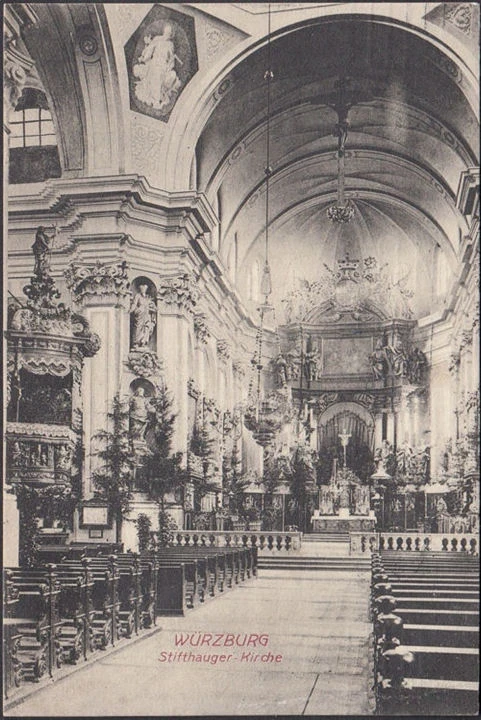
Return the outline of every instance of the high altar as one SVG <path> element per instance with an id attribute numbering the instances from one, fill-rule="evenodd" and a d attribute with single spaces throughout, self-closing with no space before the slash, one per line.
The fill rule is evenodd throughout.
<path id="1" fill-rule="evenodd" d="M 319 509 L 314 511 L 311 521 L 314 532 L 343 533 L 353 531 L 374 531 L 376 520 L 374 511 L 370 509 L 370 487 L 364 483 L 348 468 L 337 469 L 337 461 L 333 462 L 333 472 L 329 485 L 319 487 Z"/>

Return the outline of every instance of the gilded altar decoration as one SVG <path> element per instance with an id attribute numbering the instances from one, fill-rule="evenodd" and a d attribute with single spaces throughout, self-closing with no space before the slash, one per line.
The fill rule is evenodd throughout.
<path id="1" fill-rule="evenodd" d="M 75 303 L 80 304 L 91 296 L 112 296 L 120 300 L 129 294 L 129 284 L 126 261 L 110 264 L 97 261 L 91 265 L 81 265 L 73 262 L 65 272 L 67 287 L 71 290 Z"/>
<path id="2" fill-rule="evenodd" d="M 130 105 L 131 109 L 167 123 L 176 103 L 185 86 L 198 69 L 194 21 L 192 17 L 161 5 L 155 5 L 147 15 L 125 46 L 125 51 L 129 76 Z"/>
<path id="3" fill-rule="evenodd" d="M 178 309 L 193 312 L 199 297 L 199 292 L 193 277 L 187 273 L 185 273 L 177 277 L 173 277 L 161 278 L 158 290 L 158 297 L 166 306 L 177 306 Z"/>
<path id="4" fill-rule="evenodd" d="M 345 316 L 355 321 L 361 322 L 374 316 L 393 319 L 411 319 L 412 313 L 410 303 L 413 293 L 408 287 L 409 273 L 395 280 L 387 263 L 379 265 L 377 259 L 371 256 L 360 260 L 351 259 L 347 253 L 345 258 L 338 261 L 336 270 L 325 264 L 319 279 L 312 282 L 304 280 L 300 281 L 297 288 L 289 293 L 283 300 L 286 323 L 310 321 L 322 310 L 323 320 L 329 312 L 333 313 L 332 321 L 337 322 Z"/>

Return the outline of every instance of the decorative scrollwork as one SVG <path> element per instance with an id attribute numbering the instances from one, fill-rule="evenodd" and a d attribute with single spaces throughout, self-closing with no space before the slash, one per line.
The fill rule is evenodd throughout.
<path id="1" fill-rule="evenodd" d="M 112 295 L 120 299 L 128 295 L 129 291 L 129 284 L 126 261 L 109 264 L 98 261 L 93 265 L 82 265 L 73 263 L 65 271 L 67 286 L 71 291 L 76 303 L 80 304 L 89 296 L 105 296 Z"/>
<path id="2" fill-rule="evenodd" d="M 195 282 L 194 278 L 187 273 L 185 273 L 180 276 L 172 278 L 162 278 L 158 290 L 158 298 L 165 304 L 169 306 L 175 305 L 180 309 L 192 312 L 197 304 L 199 296 L 199 292 Z"/>
<path id="3" fill-rule="evenodd" d="M 136 375 L 141 377 L 148 378 L 161 376 L 163 372 L 163 362 L 158 358 L 157 353 L 149 350 L 145 350 L 141 351 L 130 351 L 127 364 L 130 371 Z"/>
<path id="4" fill-rule="evenodd" d="M 206 322 L 207 318 L 204 313 L 196 313 L 194 317 L 194 332 L 197 339 L 201 342 L 205 344 L 209 340 L 210 336 L 210 332 Z"/>

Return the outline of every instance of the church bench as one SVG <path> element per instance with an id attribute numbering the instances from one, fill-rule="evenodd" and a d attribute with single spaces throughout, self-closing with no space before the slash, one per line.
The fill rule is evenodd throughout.
<path id="1" fill-rule="evenodd" d="M 479 612 L 479 599 L 475 598 L 443 597 L 427 597 L 411 594 L 406 597 L 396 597 L 397 603 L 397 609 L 401 612 L 403 608 L 431 609 L 448 610 L 469 610 Z"/>
<path id="2" fill-rule="evenodd" d="M 58 641 L 62 650 L 63 658 L 66 662 L 75 664 L 82 655 L 86 657 L 88 652 L 92 651 L 91 625 L 94 614 L 91 599 L 93 581 L 84 567 L 76 569 L 67 569 L 55 565 L 55 577 L 59 584 L 57 611 L 61 624 L 61 630 Z M 18 568 L 11 570 L 11 575 L 17 586 L 25 588 L 27 583 L 35 582 L 42 583 L 47 582 L 46 569 L 28 570 Z"/>
<path id="3" fill-rule="evenodd" d="M 433 678 L 441 680 L 477 681 L 479 674 L 479 663 L 478 652 L 476 648 L 462 647 L 444 647 L 436 645 L 408 645 L 403 642 L 403 650 L 414 653 L 414 661 L 411 666 L 409 675 L 416 678 Z"/>
<path id="4" fill-rule="evenodd" d="M 188 606 L 187 601 L 187 593 L 184 563 L 166 563 L 162 564 L 159 560 L 158 579 L 156 601 L 156 612 L 160 615 L 185 615 Z"/>
<path id="5" fill-rule="evenodd" d="M 10 619 L 15 620 L 16 634 L 21 635 L 16 644 L 16 660 L 21 666 L 20 674 L 26 680 L 37 682 L 48 672 L 51 677 L 55 669 L 63 664 L 63 654 L 60 639 L 62 624 L 58 611 L 58 603 L 60 592 L 60 584 L 54 573 L 54 566 L 50 566 L 41 572 L 34 570 L 15 568 L 5 569 L 4 580 L 12 583 L 15 589 L 16 602 L 7 605 L 6 610 Z"/>
<path id="6" fill-rule="evenodd" d="M 175 549 L 163 548 L 155 554 L 160 563 L 165 562 L 169 562 L 196 563 L 198 568 L 199 590 L 199 597 L 202 601 L 210 597 L 214 597 L 216 592 L 216 588 L 220 590 L 222 586 L 221 576 L 216 555 L 210 555 L 195 551 L 179 552 Z"/>
<path id="7" fill-rule="evenodd" d="M 421 561 L 415 569 L 411 563 L 386 561 L 384 554 L 373 556 L 372 601 L 376 637 L 375 660 L 376 694 L 379 714 L 406 714 L 407 709 L 415 707 L 420 714 L 431 714 L 426 699 L 430 686 L 443 687 L 446 700 L 442 714 L 446 714 L 445 708 L 454 703 L 453 694 L 465 693 L 461 698 L 468 703 L 472 701 L 473 685 L 461 688 L 451 683 L 475 683 L 479 674 L 478 643 L 479 600 L 473 584 L 477 576 L 477 566 L 471 561 L 463 565 L 466 570 L 461 577 L 442 561 L 430 564 L 427 569 Z"/>
<path id="8" fill-rule="evenodd" d="M 110 644 L 114 645 L 121 636 L 120 601 L 118 589 L 120 576 L 117 566 L 112 558 L 107 558 L 103 564 L 95 566 L 90 565 L 91 557 L 83 560 L 66 560 L 60 565 L 64 570 L 68 569 L 79 571 L 87 565 L 92 582 L 91 596 L 93 611 L 90 624 L 93 634 L 95 647 L 105 649 Z"/>
<path id="9" fill-rule="evenodd" d="M 384 679 L 378 691 L 379 700 L 378 713 L 386 717 L 397 715 L 414 717 L 429 716 L 435 716 L 454 717 L 458 715 L 475 716 L 479 713 L 479 683 L 471 681 L 445 680 L 422 678 L 406 678 L 404 686 L 401 690 L 391 687 L 391 680 Z"/>
<path id="10" fill-rule="evenodd" d="M 426 646 L 431 646 L 438 645 L 444 647 L 467 647 L 474 648 L 478 647 L 479 641 L 479 627 L 476 625 L 470 626 L 462 625 L 418 624 L 405 622 L 403 628 L 403 641 L 408 645 L 420 644 Z"/>
<path id="11" fill-rule="evenodd" d="M 430 609 L 414 607 L 408 608 L 396 609 L 396 614 L 400 615 L 406 623 L 437 625 L 441 626 L 446 625 L 473 626 L 479 618 L 479 612 L 474 610 L 462 610 Z"/>
<path id="12" fill-rule="evenodd" d="M 449 586 L 439 587 L 440 586 L 428 587 L 430 586 L 419 587 L 414 590 L 410 587 L 406 587 L 401 583 L 391 582 L 393 592 L 398 599 L 404 598 L 408 598 L 413 596 L 425 598 L 451 598 L 474 599 L 478 598 L 479 593 L 472 589 L 458 589 L 455 583 Z"/>
<path id="13" fill-rule="evenodd" d="M 158 562 L 135 553 L 126 553 L 117 555 L 118 564 L 129 563 L 133 558 L 135 566 L 139 568 L 140 608 L 140 627 L 147 628 L 156 624 L 155 602 L 157 589 L 157 584 Z"/>
<path id="14" fill-rule="evenodd" d="M 111 556 L 118 576 L 118 582 L 117 589 L 119 605 L 119 615 L 121 626 L 121 634 L 126 637 L 131 637 L 134 632 L 137 634 L 141 626 L 142 589 L 141 584 L 141 569 L 138 560 L 133 556 L 130 558 L 121 560 L 118 556 Z M 92 557 L 88 559 L 89 561 L 89 567 L 93 569 L 108 569 L 109 565 L 109 561 L 104 558 L 96 557 Z"/>
<path id="15" fill-rule="evenodd" d="M 207 589 L 209 584 L 207 563 L 201 559 L 158 557 L 159 568 L 158 593 L 164 593 L 161 577 L 163 569 L 182 566 L 183 568 L 183 590 L 185 603 L 185 607 L 189 609 L 193 608 L 199 603 L 205 602 Z"/>

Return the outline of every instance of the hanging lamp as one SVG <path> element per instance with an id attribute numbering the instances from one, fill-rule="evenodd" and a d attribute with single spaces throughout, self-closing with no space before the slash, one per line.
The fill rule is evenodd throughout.
<path id="1" fill-rule="evenodd" d="M 272 311 L 275 323 L 275 311 L 269 300 L 272 290 L 272 283 L 269 259 L 269 202 L 270 180 L 272 169 L 270 165 L 270 127 L 271 105 L 271 82 L 274 76 L 271 67 L 271 12 L 269 3 L 268 17 L 267 69 L 264 74 L 264 78 L 267 84 L 266 158 L 265 174 L 266 178 L 265 229 L 265 259 L 260 286 L 260 294 L 264 298 L 259 308 L 260 320 L 259 326 L 256 336 L 256 348 L 251 362 L 255 375 L 255 387 L 252 379 L 249 386 L 248 406 L 244 415 L 244 424 L 252 433 L 257 443 L 264 447 L 271 443 L 276 434 L 287 421 L 290 413 L 290 405 L 288 391 L 281 390 L 275 391 L 264 397 L 262 391 L 263 349 L 265 326 L 265 316 Z M 277 341 L 280 349 L 280 341 L 276 330 Z"/>
<path id="2" fill-rule="evenodd" d="M 345 93 L 346 81 L 343 77 L 339 83 L 339 98 L 334 108 L 338 116 L 338 121 L 334 129 L 333 135 L 338 138 L 337 157 L 337 198 L 336 203 L 330 206 L 327 210 L 327 217 L 333 222 L 341 224 L 349 223 L 352 219 L 354 214 L 354 207 L 349 199 L 345 199 L 345 146 L 347 138 L 349 125 L 348 116 L 350 105 L 346 102 Z"/>

